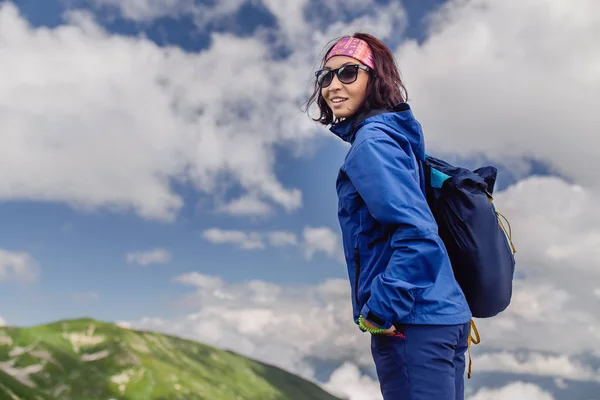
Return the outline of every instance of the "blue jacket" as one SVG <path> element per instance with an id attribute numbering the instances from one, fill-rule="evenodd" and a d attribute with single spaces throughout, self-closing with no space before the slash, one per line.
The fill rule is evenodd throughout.
<path id="1" fill-rule="evenodd" d="M 337 177 L 338 213 L 352 294 L 353 314 L 356 323 L 360 315 L 379 326 L 388 328 L 393 324 L 417 324 L 448 325 L 466 323 L 471 319 L 471 313 L 463 293 L 455 278 L 446 249 L 438 234 L 436 222 L 426 202 L 422 167 L 417 161 L 425 158 L 424 140 L 420 124 L 414 117 L 408 103 L 401 103 L 392 110 L 363 112 L 333 125 L 329 130 L 352 145 Z"/>

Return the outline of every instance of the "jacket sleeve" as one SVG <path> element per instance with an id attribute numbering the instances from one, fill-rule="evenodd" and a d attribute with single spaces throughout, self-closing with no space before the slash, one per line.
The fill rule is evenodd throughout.
<path id="1" fill-rule="evenodd" d="M 433 285 L 436 280 L 447 253 L 437 233 L 437 227 L 419 183 L 419 176 L 408 141 L 402 144 L 383 133 L 369 132 L 369 137 L 358 144 L 348 157 L 346 164 L 346 173 L 364 201 L 370 213 L 375 219 L 393 230 L 391 244 L 393 252 L 386 269 L 372 280 L 370 298 L 361 310 L 362 317 L 386 329 L 410 313 L 414 304 L 414 293 Z"/>

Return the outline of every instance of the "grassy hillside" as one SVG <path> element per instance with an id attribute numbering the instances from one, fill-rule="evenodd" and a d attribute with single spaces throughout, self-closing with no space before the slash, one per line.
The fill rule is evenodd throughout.
<path id="1" fill-rule="evenodd" d="M 33 400 L 59 400 L 54 397 L 48 395 L 40 391 L 30 387 L 20 382 L 20 381 L 0 370 L 0 400 L 18 400 L 22 399 Z"/>
<path id="2" fill-rule="evenodd" d="M 232 353 L 191 341 L 161 334 L 125 329 L 113 324 L 87 319 L 65 321 L 29 328 L 0 327 L 0 400 L 187 400 L 203 399 L 218 400 L 285 400 L 289 399 L 316 400 L 333 400 L 337 399 L 315 385 L 280 369 L 251 360 Z"/>

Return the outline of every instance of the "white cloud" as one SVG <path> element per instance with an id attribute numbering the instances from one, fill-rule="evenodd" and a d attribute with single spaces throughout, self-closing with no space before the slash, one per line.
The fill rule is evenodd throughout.
<path id="1" fill-rule="evenodd" d="M 333 372 L 329 380 L 323 387 L 331 393 L 340 397 L 355 400 L 383 400 L 378 381 L 362 374 L 358 368 L 353 364 L 346 362 Z"/>
<path id="2" fill-rule="evenodd" d="M 4 318 L 0 317 L 0 327 L 5 326 L 7 325 L 7 321 Z"/>
<path id="3" fill-rule="evenodd" d="M 218 212 L 234 216 L 264 216 L 270 214 L 272 210 L 269 204 L 261 200 L 254 196 L 244 196 L 221 205 L 217 209 Z"/>
<path id="4" fill-rule="evenodd" d="M 540 388 L 539 386 L 530 383 L 520 382 L 515 382 L 499 389 L 490 389 L 486 388 L 482 389 L 474 396 L 469 398 L 468 400 L 554 400 L 554 396 Z"/>
<path id="5" fill-rule="evenodd" d="M 593 99 L 600 85 L 600 76 L 594 66 L 600 63 L 592 38 L 598 34 L 598 4 L 591 0 L 585 0 L 572 4 L 566 0 L 543 1 L 538 0 L 494 2 L 486 0 L 472 2 L 452 1 L 433 20 L 430 38 L 421 47 L 414 42 L 406 42 L 396 52 L 411 94 L 417 115 L 423 123 L 432 149 L 458 152 L 483 151 L 492 156 L 533 155 L 544 158 L 565 174 L 578 177 L 583 184 L 594 185 L 596 181 L 591 171 L 597 170 L 596 157 L 577 157 L 591 147 L 595 139 L 593 127 L 598 125 L 598 116 L 593 107 Z M 333 36 L 360 27 L 368 28 L 385 37 L 390 37 L 392 23 L 403 19 L 401 7 L 397 12 L 382 8 L 380 13 L 355 20 L 350 24 L 332 23 L 326 33 L 316 30 L 301 16 L 306 2 L 287 3 L 264 1 L 265 5 L 279 20 L 283 36 L 307 39 L 298 41 L 302 47 L 268 76 L 302 76 L 314 63 L 322 45 Z M 261 215 L 268 212 L 268 204 L 252 193 L 221 206 L 220 210 L 236 215 Z M 213 9 L 219 16 L 234 12 L 241 6 L 241 1 L 228 1 Z M 297 109 L 286 110 L 279 104 L 283 119 L 306 130 L 306 124 L 295 118 Z M 281 79 L 280 83 L 298 100 L 303 98 L 303 89 L 288 79 Z M 138 1 L 130 6 L 169 10 L 170 1 L 156 2 Z M 298 192 L 282 192 L 295 195 L 284 197 L 298 207 Z M 564 111 L 565 107 L 574 107 L 578 110 L 575 118 Z M 297 133 L 292 129 L 289 134 L 281 132 L 280 137 L 289 138 Z M 236 49 L 240 39 L 233 39 L 227 44 Z M 593 246 L 598 240 L 591 237 L 585 246 Z M 271 186 L 267 185 L 257 191 L 263 194 Z M 579 132 L 576 136 L 563 134 L 572 130 Z M 558 248 L 556 254 L 564 254 L 564 249 Z M 400 32 L 395 32 L 394 38 L 401 37 Z M 244 43 L 257 44 L 260 49 L 260 41 Z M 553 85 L 548 82 L 560 82 L 565 84 Z M 561 15 L 570 15 L 563 22 Z"/>
<path id="6" fill-rule="evenodd" d="M 298 285 L 282 286 L 260 281 L 253 281 L 243 284 L 228 284 L 219 278 L 192 272 L 174 278 L 174 282 L 185 284 L 195 289 L 179 302 L 180 306 L 190 310 L 187 316 L 166 321 L 161 319 L 149 319 L 130 322 L 134 328 L 155 329 L 193 338 L 217 346 L 230 349 L 281 367 L 312 379 L 315 371 L 305 357 L 314 357 L 326 360 L 353 360 L 356 365 L 369 366 L 369 338 L 359 331 L 352 321 L 349 288 L 345 280 L 330 280 L 315 286 Z M 314 324 L 318 324 L 319 329 L 314 330 Z"/>
<path id="7" fill-rule="evenodd" d="M 161 48 L 148 40 L 106 33 L 84 14 L 72 14 L 71 24 L 51 29 L 30 27 L 10 2 L 0 6 L 0 34 L 4 39 L 0 52 L 0 74 L 5 77 L 0 84 L 0 130 L 3 144 L 0 148 L 0 168 L 14 172 L 0 177 L 0 199 L 9 200 L 27 199 L 64 202 L 81 209 L 133 210 L 143 217 L 170 221 L 182 206 L 182 199 L 170 186 L 171 181 L 190 184 L 203 193 L 214 194 L 231 184 L 239 183 L 254 200 L 250 205 L 244 200 L 228 205 L 231 213 L 246 213 L 245 208 L 265 212 L 264 202 L 281 206 L 286 211 L 296 210 L 302 203 L 300 190 L 283 186 L 272 171 L 273 145 L 300 142 L 315 135 L 314 125 L 300 111 L 306 81 L 299 79 L 296 68 L 308 68 L 270 60 L 270 48 L 259 38 L 238 38 L 227 35 L 213 35 L 211 49 L 198 53 L 186 53 L 177 48 Z"/>
<path id="8" fill-rule="evenodd" d="M 238 230 L 224 230 L 216 228 L 213 228 L 203 231 L 203 237 L 210 242 L 216 244 L 234 244 L 243 249 L 249 250 L 258 249 L 264 249 L 265 245 L 262 240 L 259 234 L 255 232 L 246 232 Z"/>
<path id="9" fill-rule="evenodd" d="M 6 282 L 15 281 L 23 283 L 31 283 L 37 281 L 39 277 L 39 268 L 35 259 L 30 254 L 23 252 L 14 252 L 2 249 L 0 249 L 0 282 Z"/>
<path id="10" fill-rule="evenodd" d="M 283 231 L 252 232 L 237 230 L 227 230 L 216 228 L 210 228 L 203 232 L 204 238 L 210 242 L 216 244 L 232 244 L 246 250 L 267 249 L 267 244 L 273 247 L 294 246 L 298 244 L 298 239 L 295 233 Z"/>
<path id="11" fill-rule="evenodd" d="M 0 86 L 0 129 L 3 145 L 0 149 L 0 169 L 15 171 L 0 178 L 0 200 L 33 200 L 65 203 L 80 210 L 132 211 L 145 218 L 172 222 L 183 205 L 183 198 L 172 188 L 171 183 L 190 185 L 214 201 L 214 211 L 237 216 L 267 215 L 277 206 L 289 213 L 303 205 L 300 189 L 285 186 L 274 173 L 275 146 L 287 146 L 301 152 L 308 140 L 320 134 L 332 135 L 313 123 L 300 109 L 310 91 L 313 69 L 325 43 L 334 36 L 355 28 L 371 29 L 382 35 L 392 34 L 391 25 L 405 17 L 401 6 L 395 3 L 346 24 L 332 24 L 325 34 L 304 21 L 302 10 L 306 2 L 264 2 L 279 20 L 278 39 L 293 40 L 292 53 L 285 59 L 273 60 L 269 39 L 259 32 L 253 38 L 241 38 L 226 34 L 212 34 L 210 49 L 196 53 L 187 53 L 176 47 L 160 47 L 147 39 L 107 33 L 86 12 L 74 11 L 68 13 L 69 24 L 53 28 L 31 28 L 10 2 L 0 6 L 0 34 L 4 39 L 0 54 L 0 74 L 5 77 Z M 146 19 L 185 12 L 197 13 L 207 7 L 184 2 L 137 0 L 118 4 L 129 18 Z M 238 9 L 242 2 L 229 0 L 210 9 L 224 16 Z M 238 198 L 230 199 L 222 197 L 232 185 L 244 189 Z M 117 4 L 112 0 L 96 0 L 108 4 Z"/>
<path id="12" fill-rule="evenodd" d="M 505 351 L 496 353 L 486 353 L 474 358 L 473 362 L 476 366 L 477 372 L 501 372 L 522 375 L 532 375 L 559 378 L 568 380 L 581 381 L 600 382 L 600 372 L 595 370 L 591 367 L 571 359 L 566 355 L 560 355 L 556 356 L 539 354 L 531 354 L 519 356 Z"/>
<path id="13" fill-rule="evenodd" d="M 110 6 L 117 7 L 124 18 L 136 21 L 150 21 L 157 18 L 164 17 L 177 17 L 183 15 L 191 15 L 199 29 L 212 22 L 226 16 L 233 14 L 238 11 L 247 0 L 224 0 L 210 4 L 201 4 L 193 0 L 130 0 L 126 1 L 116 0 L 92 0 L 98 6 Z"/>
<path id="14" fill-rule="evenodd" d="M 555 378 L 553 381 L 557 388 L 562 389 L 567 389 L 569 386 L 565 381 L 564 379 L 560 378 Z"/>
<path id="15" fill-rule="evenodd" d="M 555 270 L 562 270 L 566 264 L 585 272 L 600 274 L 600 269 L 596 261 L 600 256 L 600 211 L 595 205 L 596 190 L 583 187 L 579 185 L 571 185 L 558 178 L 532 177 L 513 186 L 503 193 L 497 200 L 501 207 L 511 216 L 510 220 L 517 239 L 523 243 L 518 249 L 520 260 L 527 264 L 543 264 Z"/>
<path id="16" fill-rule="evenodd" d="M 268 238 L 269 242 L 272 246 L 276 246 L 278 247 L 292 245 L 297 245 L 298 242 L 297 237 L 294 233 L 281 231 L 274 231 L 269 233 L 268 234 Z"/>
<path id="17" fill-rule="evenodd" d="M 202 290 L 203 292 L 210 293 L 216 297 L 219 297 L 215 294 L 224 286 L 224 282 L 221 278 L 210 276 L 204 275 L 196 272 L 193 272 L 177 276 L 172 280 L 175 282 L 194 287 L 199 290 Z"/>
<path id="18" fill-rule="evenodd" d="M 309 0 L 288 1 L 268 0 L 262 0 L 263 3 L 272 14 L 276 17 L 282 28 L 282 35 L 287 37 L 288 39 L 300 36 L 306 37 L 307 33 L 310 28 L 309 22 L 304 19 L 304 10 Z"/>
<path id="19" fill-rule="evenodd" d="M 93 0 L 98 5 L 106 5 L 119 7 L 124 18 L 141 21 L 150 20 L 158 17 L 167 16 L 173 16 L 195 10 L 194 4 L 194 0 L 129 0 L 125 1 L 117 0 Z"/>
<path id="20" fill-rule="evenodd" d="M 199 5 L 197 4 L 193 12 L 196 24 L 200 29 L 211 22 L 217 21 L 223 17 L 236 13 L 244 3 L 247 3 L 247 0 L 223 0 L 209 5 Z"/>
<path id="21" fill-rule="evenodd" d="M 513 351 L 524 349 L 575 356 L 581 354 L 593 354 L 600 357 L 600 352 L 595 344 L 600 340 L 600 310 L 595 292 L 600 271 L 597 261 L 597 247 L 584 245 L 598 235 L 600 223 L 600 213 L 592 199 L 593 191 L 550 177 L 532 177 L 516 184 L 496 196 L 497 207 L 510 221 L 517 250 L 517 272 L 526 278 L 514 282 L 515 291 L 512 302 L 507 311 L 494 318 L 477 322 L 483 335 L 483 344 L 489 348 Z M 569 340 L 565 340 L 565 332 L 569 332 Z M 553 250 L 560 248 L 561 252 Z"/>
<path id="22" fill-rule="evenodd" d="M 295 233 L 284 231 L 271 231 L 263 232 L 236 230 L 229 230 L 217 228 L 206 229 L 203 233 L 204 239 L 216 245 L 234 245 L 245 250 L 263 250 L 269 247 L 298 246 L 303 250 L 305 258 L 310 261 L 314 258 L 316 254 L 321 253 L 339 262 L 344 263 L 345 261 L 339 237 L 333 230 L 327 227 L 312 227 L 308 226 L 303 229 L 302 236 L 300 240 Z"/>
<path id="23" fill-rule="evenodd" d="M 311 47 L 309 42 L 302 43 L 295 40 L 300 37 L 308 39 L 314 32 L 315 22 L 304 18 L 306 9 L 309 4 L 308 0 L 287 1 L 267 0 L 260 0 L 249 2 L 245 0 L 225 0 L 210 4 L 199 4 L 190 0 L 135 0 L 124 2 L 117 0 L 93 0 L 98 5 L 108 5 L 118 7 L 123 17 L 129 19 L 139 21 L 146 21 L 165 16 L 175 16 L 186 14 L 193 16 L 197 26 L 201 29 L 207 25 L 238 12 L 243 5 L 263 6 L 277 19 L 280 30 L 278 39 L 289 40 L 294 40 L 296 46 Z M 331 0 L 320 5 L 321 14 L 326 13 L 336 13 L 337 15 L 354 16 L 353 21 L 335 22 L 329 26 L 328 36 L 340 34 L 340 30 L 350 31 L 358 29 L 369 30 L 381 36 L 385 36 L 390 33 L 390 21 L 404 21 L 405 14 L 400 2 L 385 6 L 379 5 L 377 9 L 383 12 L 374 11 L 374 0 L 357 0 L 335 1 Z"/>
<path id="24" fill-rule="evenodd" d="M 600 137 L 597 133 L 600 115 L 597 111 L 597 95 L 600 91 L 600 54 L 597 50 L 600 33 L 600 3 L 595 0 L 510 0 L 504 1 L 482 0 L 471 1 L 455 0 L 447 3 L 433 21 L 430 37 L 421 45 L 409 40 L 402 44 L 396 52 L 416 115 L 423 124 L 431 153 L 442 152 L 481 152 L 490 157 L 534 156 L 545 160 L 563 174 L 586 186 L 600 188 L 596 173 L 600 164 L 592 149 L 600 148 Z"/>
<path id="25" fill-rule="evenodd" d="M 133 263 L 145 266 L 153 264 L 162 264 L 167 263 L 171 260 L 172 256 L 168 250 L 160 248 L 148 250 L 147 251 L 131 252 L 127 253 L 125 257 L 128 263 Z"/>
<path id="26" fill-rule="evenodd" d="M 315 254 L 321 252 L 332 258 L 342 261 L 344 260 L 343 251 L 340 242 L 339 235 L 329 228 L 325 227 L 306 227 L 303 232 L 304 245 L 305 249 L 305 255 L 309 260 L 313 258 Z"/>

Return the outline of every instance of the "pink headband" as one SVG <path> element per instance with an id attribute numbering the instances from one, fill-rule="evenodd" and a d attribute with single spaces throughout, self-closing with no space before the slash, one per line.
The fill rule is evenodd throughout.
<path id="1" fill-rule="evenodd" d="M 327 56 L 326 61 L 335 56 L 346 56 L 354 58 L 357 60 L 373 69 L 374 68 L 372 51 L 367 43 L 363 40 L 352 37 L 346 37 L 339 40 L 332 49 Z"/>

